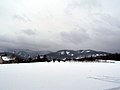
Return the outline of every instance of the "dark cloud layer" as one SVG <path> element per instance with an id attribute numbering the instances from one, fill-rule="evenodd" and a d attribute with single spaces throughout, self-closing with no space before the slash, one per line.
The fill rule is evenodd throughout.
<path id="1" fill-rule="evenodd" d="M 17 3 L 11 5 L 6 3 L 3 6 L 7 9 L 3 9 L 2 14 L 0 18 L 1 19 L 0 24 L 1 22 L 0 31 L 1 29 L 0 38 L 0 48 L 8 48 L 22 48 L 46 50 L 70 49 L 93 49 L 110 51 L 115 52 L 120 52 L 120 23 L 120 19 L 118 16 L 120 13 L 117 7 L 117 2 L 120 2 L 117 0 L 69 0 L 65 0 L 65 2 L 61 0 L 58 0 L 54 2 L 48 1 L 47 5 L 45 0 L 32 0 L 30 1 L 30 5 L 27 0 L 23 1 L 24 2 L 18 1 L 13 1 Z"/>
<path id="2" fill-rule="evenodd" d="M 84 27 L 79 24 L 72 26 L 75 27 L 70 29 L 72 30 L 67 31 L 59 32 L 57 36 L 61 38 L 55 39 L 56 38 L 55 36 L 48 38 L 43 38 L 37 37 L 40 35 L 38 31 L 34 29 L 22 29 L 19 34 L 18 32 L 15 36 L 8 35 L 10 36 L 3 35 L 5 36 L 1 35 L 0 36 L 0 47 L 5 48 L 26 48 L 38 50 L 50 50 L 67 49 L 93 49 L 109 51 L 116 52 L 120 52 L 120 47 L 119 49 L 120 44 L 119 39 L 120 41 L 120 27 L 119 20 L 118 20 L 113 17 L 109 15 L 104 15 L 98 14 L 96 17 L 96 15 L 86 19 L 84 20 L 90 22 L 88 23 Z M 90 28 L 89 26 L 90 24 Z"/>

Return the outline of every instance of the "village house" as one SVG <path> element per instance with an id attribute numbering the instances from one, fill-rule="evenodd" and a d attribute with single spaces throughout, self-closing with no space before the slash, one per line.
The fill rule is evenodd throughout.
<path id="1" fill-rule="evenodd" d="M 17 63 L 19 61 L 15 58 L 17 57 L 4 56 L 0 56 L 0 64 L 11 63 Z"/>
<path id="2" fill-rule="evenodd" d="M 3 62 L 1 55 L 0 58 L 0 64 L 4 63 Z"/>

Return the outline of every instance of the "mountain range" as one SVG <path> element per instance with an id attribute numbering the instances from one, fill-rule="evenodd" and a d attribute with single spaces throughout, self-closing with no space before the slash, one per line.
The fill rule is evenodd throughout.
<path id="1" fill-rule="evenodd" d="M 56 52 L 54 52 L 47 54 L 48 57 L 52 59 L 56 58 L 60 59 L 69 58 L 76 58 L 77 59 L 85 57 L 92 57 L 90 56 L 95 57 L 100 56 L 104 56 L 110 53 L 106 52 L 100 51 L 97 51 L 88 49 L 86 50 L 60 50 Z"/>
<path id="2" fill-rule="evenodd" d="M 101 51 L 97 51 L 89 49 L 85 50 L 60 50 L 55 52 L 49 51 L 35 51 L 27 49 L 8 49 L 4 50 L 1 50 L 1 51 L 0 55 L 5 53 L 9 55 L 10 55 L 10 53 L 15 55 L 19 57 L 24 59 L 28 59 L 30 57 L 34 58 L 35 57 L 38 55 L 46 55 L 49 59 L 53 59 L 57 58 L 57 59 L 72 58 L 77 58 L 77 59 L 85 57 L 92 57 L 90 56 L 95 57 L 100 56 L 104 56 L 108 54 L 109 54 L 111 53 Z"/>
<path id="3" fill-rule="evenodd" d="M 15 55 L 19 57 L 24 59 L 28 59 L 29 57 L 33 57 L 32 58 L 37 56 L 39 54 L 40 55 L 44 55 L 52 52 L 50 51 L 35 51 L 27 49 L 7 49 L 5 50 L 0 50 L 0 55 L 5 53 L 9 55 L 10 55 L 10 53 Z"/>

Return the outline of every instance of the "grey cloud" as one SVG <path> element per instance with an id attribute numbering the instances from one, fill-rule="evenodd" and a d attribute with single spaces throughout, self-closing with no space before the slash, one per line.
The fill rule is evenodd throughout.
<path id="1" fill-rule="evenodd" d="M 38 35 L 38 32 L 34 29 L 35 30 L 31 29 L 24 29 L 22 30 L 21 31 L 21 32 L 27 35 L 34 36 L 34 35 Z"/>
<path id="2" fill-rule="evenodd" d="M 1 48 L 4 49 L 10 49 L 14 48 L 17 49 L 15 48 L 22 49 L 26 49 L 41 50 L 55 50 L 60 47 L 60 45 L 50 40 L 43 39 L 34 37 L 35 36 L 30 37 L 22 34 L 19 34 L 15 35 L 11 36 L 13 35 L 6 36 L 8 35 L 0 35 L 0 50 Z"/>
<path id="3" fill-rule="evenodd" d="M 90 38 L 86 31 L 84 29 L 80 28 L 78 30 L 74 29 L 72 31 L 68 32 L 61 32 L 61 37 L 63 41 L 68 43 L 71 44 L 76 44 L 74 45 L 79 44 L 80 44 L 89 40 Z"/>
<path id="4" fill-rule="evenodd" d="M 75 0 L 73 1 L 67 5 L 67 6 L 65 10 L 65 12 L 69 13 L 70 14 L 73 10 L 78 9 L 78 10 L 82 9 L 86 10 L 87 9 L 90 13 L 91 11 L 92 10 L 102 7 L 102 2 L 99 0 Z M 79 11 L 78 12 L 79 14 Z"/>
<path id="5" fill-rule="evenodd" d="M 15 43 L 15 39 L 17 39 L 10 35 L 9 36 L 5 35 L 0 35 L 0 41 L 1 45 L 3 43 L 9 43 L 7 44 L 11 43 Z"/>
<path id="6" fill-rule="evenodd" d="M 90 16 L 84 19 L 85 23 L 81 25 L 82 24 L 78 24 L 78 26 L 77 26 L 68 32 L 61 32 L 61 38 L 63 42 L 62 42 L 64 47 L 65 45 L 66 47 L 65 43 L 66 45 L 67 43 L 67 47 L 71 49 L 74 48 L 80 49 L 81 48 L 93 49 L 109 51 L 116 52 L 120 52 L 120 41 L 119 43 L 120 37 L 120 24 L 118 19 L 114 18 L 114 17 L 107 14 L 99 14 L 98 12 L 98 15 L 94 14 L 91 15 L 93 16 Z"/>
<path id="7" fill-rule="evenodd" d="M 95 17 L 97 18 L 93 19 L 93 22 L 92 22 L 94 26 L 92 26 L 97 28 L 93 28 L 94 30 L 94 32 L 96 32 L 108 35 L 111 36 L 109 35 L 115 36 L 119 36 L 120 32 L 119 28 L 120 30 L 120 21 L 115 18 L 112 16 L 105 14 L 107 15 L 103 14 L 99 14 L 99 15 Z"/>
<path id="8" fill-rule="evenodd" d="M 11 37 L 13 36 L 0 35 L 0 48 L 12 48 L 16 47 L 17 43 L 15 39 L 16 38 Z"/>
<path id="9" fill-rule="evenodd" d="M 31 22 L 31 19 L 27 16 L 23 14 L 24 15 L 16 15 L 18 14 L 12 16 L 13 18 L 14 19 L 26 22 Z"/>
<path id="10" fill-rule="evenodd" d="M 22 35 L 18 36 L 20 35 L 8 35 L 10 36 L 4 35 L 0 35 L 0 47 L 14 48 L 20 47 L 21 46 L 25 46 L 26 45 L 27 47 L 28 40 L 26 39 L 27 38 Z"/>
<path id="11" fill-rule="evenodd" d="M 35 15 L 32 13 L 31 17 L 36 22 L 31 22 L 34 26 L 39 26 L 35 28 L 39 28 L 41 30 L 29 29 L 29 27 L 31 27 L 29 23 L 26 24 L 26 22 L 30 22 L 32 20 L 26 15 L 30 15 L 21 14 L 23 15 L 16 14 L 11 17 L 16 20 L 22 21 L 23 29 L 19 31 L 15 29 L 17 28 L 19 29 L 19 25 L 16 24 L 15 28 L 14 27 L 10 28 L 12 30 L 12 28 L 16 30 L 17 33 L 11 37 L 12 35 L 8 34 L 0 37 L 0 46 L 21 48 L 25 48 L 34 49 L 38 48 L 42 50 L 48 50 L 46 49 L 52 50 L 56 50 L 64 48 L 65 49 L 83 49 L 87 48 L 91 49 L 108 50 L 115 51 L 120 50 L 119 45 L 120 47 L 120 41 L 119 43 L 120 37 L 120 24 L 119 17 L 112 17 L 117 15 L 113 13 L 114 14 L 109 15 L 110 13 L 108 15 L 109 10 L 114 9 L 112 11 L 115 9 L 110 6 L 113 1 L 109 4 L 109 0 L 105 1 L 101 0 L 69 0 L 67 5 L 69 5 L 64 7 L 67 14 L 65 12 L 61 12 L 57 14 L 53 14 L 52 10 L 48 12 L 43 9 L 44 10 L 39 13 Z M 6 21 L 4 26 L 9 28 L 9 26 L 12 24 L 8 25 Z M 98 11 L 101 7 L 103 11 L 103 12 Z M 39 23 L 37 19 L 41 20 L 41 22 Z M 94 12 L 92 13 L 88 12 L 90 11 Z M 46 33 L 48 34 L 44 35 L 42 35 Z M 117 11 L 119 12 L 117 8 L 116 13 Z M 57 13 L 56 11 L 53 13 Z M 44 27 L 47 26 L 48 24 L 48 27 Z M 46 31 L 41 31 L 43 30 L 45 30 Z M 11 23 L 13 23 L 12 20 Z M 42 25 L 37 25 L 40 24 L 41 24 Z M 27 29 L 25 28 L 28 27 Z"/>
<path id="12" fill-rule="evenodd" d="M 99 48 L 103 50 L 111 51 L 115 52 L 116 51 L 120 51 L 120 47 L 119 49 L 120 44 L 119 39 L 120 41 L 120 29 L 119 31 L 120 27 L 119 27 L 120 25 L 119 20 L 118 20 L 113 17 L 109 15 L 101 14 L 100 13 L 97 17 L 96 15 L 91 18 L 92 19 L 90 23 L 91 27 L 89 33 L 89 34 L 91 33 L 90 37 L 92 38 L 89 42 L 88 44 L 92 45 L 90 46 L 94 48 Z"/>
<path id="13" fill-rule="evenodd" d="M 50 50 L 67 49 L 94 49 L 110 51 L 117 52 L 115 51 L 120 51 L 120 47 L 119 49 L 120 44 L 119 39 L 120 41 L 120 32 L 119 28 L 120 24 L 119 25 L 119 20 L 118 20 L 113 17 L 109 15 L 101 14 L 97 14 L 99 15 L 93 15 L 88 18 L 84 19 L 86 22 L 86 23 L 81 25 L 78 23 L 73 23 L 73 25 L 68 32 L 66 31 L 58 33 L 54 33 L 59 35 L 57 36 L 60 37 L 56 39 L 57 35 L 55 36 L 44 38 L 43 36 L 39 37 L 40 34 L 37 33 L 39 33 L 37 30 L 33 29 L 23 29 L 20 31 L 19 32 L 20 34 L 17 33 L 17 34 L 12 37 L 11 36 L 11 35 L 6 36 L 8 35 L 1 36 L 0 34 L 0 47 L 22 48 L 25 48 L 37 50 Z"/>
<path id="14" fill-rule="evenodd" d="M 88 8 L 97 7 L 101 6 L 101 1 L 99 0 L 82 0 L 80 4 L 80 6 L 83 6 L 84 8 L 85 4 Z"/>
<path id="15" fill-rule="evenodd" d="M 108 15 L 103 14 L 105 15 L 101 14 L 100 13 L 101 17 L 100 17 L 103 21 L 104 22 L 108 23 L 112 26 L 118 28 L 120 28 L 120 23 L 119 19 L 116 18 L 112 16 L 107 14 Z"/>

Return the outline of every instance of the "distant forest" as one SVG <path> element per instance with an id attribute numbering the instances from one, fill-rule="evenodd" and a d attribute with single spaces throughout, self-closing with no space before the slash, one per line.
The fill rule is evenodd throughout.
<path id="1" fill-rule="evenodd" d="M 11 56 L 12 59 L 4 61 L 4 59 L 2 63 L 1 61 L 1 64 L 5 64 L 8 63 L 6 64 L 11 63 L 26 63 L 41 62 L 57 62 L 55 61 L 60 62 L 100 62 L 100 60 L 105 60 L 103 61 L 111 60 L 120 61 L 120 54 L 116 53 L 114 54 L 109 54 L 105 56 L 100 56 L 92 57 L 94 56 L 87 57 L 83 57 L 78 59 L 76 58 L 66 58 L 62 59 L 58 58 L 51 59 L 46 56 L 48 55 L 44 55 L 40 56 L 42 55 L 37 55 L 37 57 L 33 58 L 29 57 L 28 59 L 24 59 L 16 56 L 14 55 Z M 8 55 L 6 55 L 6 54 L 2 56 L 4 57 Z"/>
<path id="2" fill-rule="evenodd" d="M 62 59 L 56 58 L 52 59 L 48 59 L 46 55 L 43 55 L 43 57 L 41 59 L 39 54 L 36 58 L 36 59 L 29 58 L 28 60 L 20 60 L 22 59 L 18 60 L 18 63 L 24 63 L 37 62 L 56 62 L 54 61 L 63 62 L 67 62 L 65 61 L 73 62 L 71 61 L 76 62 L 99 62 L 99 60 L 111 60 L 120 61 L 120 54 L 116 53 L 114 54 L 109 54 L 105 56 L 100 56 L 94 57 L 90 56 L 92 57 L 86 57 L 78 59 L 74 58 L 68 58 Z"/>

